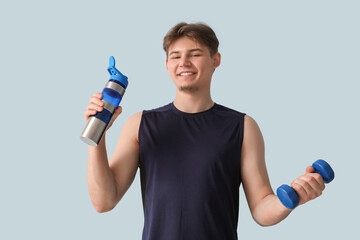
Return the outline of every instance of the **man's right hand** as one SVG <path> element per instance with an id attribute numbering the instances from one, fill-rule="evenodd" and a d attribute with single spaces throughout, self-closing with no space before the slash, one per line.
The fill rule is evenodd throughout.
<path id="1" fill-rule="evenodd" d="M 101 93 L 94 93 L 90 99 L 89 104 L 86 109 L 85 114 L 85 121 L 87 121 L 91 115 L 95 115 L 97 112 L 101 112 L 103 110 L 104 102 L 101 100 L 103 96 L 102 95 Z M 118 106 L 115 111 L 109 124 L 108 125 L 106 130 L 108 130 L 112 125 L 116 118 L 120 115 L 122 111 L 122 107 L 120 106 Z"/>

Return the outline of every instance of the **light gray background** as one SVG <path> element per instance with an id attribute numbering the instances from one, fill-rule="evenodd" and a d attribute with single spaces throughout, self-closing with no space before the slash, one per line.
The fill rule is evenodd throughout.
<path id="1" fill-rule="evenodd" d="M 143 224 L 143 213 L 138 172 L 133 184 L 116 208 L 109 213 L 99 214 L 93 208 L 88 194 L 86 178 L 87 158 L 87 146 L 78 138 L 84 126 L 83 114 L 91 95 L 102 90 L 109 76 L 106 70 L 109 56 L 115 56 L 118 69 L 129 77 L 129 87 L 122 103 L 123 112 L 107 136 L 109 155 L 113 152 L 120 132 L 127 118 L 135 112 L 164 105 L 173 100 L 175 89 L 166 71 L 162 40 L 168 29 L 180 21 L 194 22 L 201 21 L 208 23 L 218 35 L 223 63 L 214 74 L 212 92 L 214 101 L 250 115 L 256 119 L 264 135 L 268 170 L 274 191 L 282 183 L 289 183 L 304 172 L 306 166 L 319 158 L 327 160 L 335 169 L 336 177 L 321 197 L 298 208 L 284 222 L 272 227 L 261 227 L 252 220 L 242 189 L 238 232 L 241 239 L 304 239 L 338 239 L 348 236 L 358 236 L 359 192 L 357 176 L 360 169 L 359 158 L 359 94 L 360 64 L 359 1 L 338 0 L 266 1 L 169 1 L 1 1 L 0 6 L 1 37 L 0 42 L 1 117 L 0 208 L 0 239 L 141 239 Z"/>

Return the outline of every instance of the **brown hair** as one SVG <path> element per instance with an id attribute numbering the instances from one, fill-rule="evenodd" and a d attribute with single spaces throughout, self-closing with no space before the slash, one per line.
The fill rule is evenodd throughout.
<path id="1" fill-rule="evenodd" d="M 203 23 L 190 24 L 182 22 L 176 25 L 170 29 L 164 38 L 163 43 L 163 48 L 168 56 L 168 51 L 171 44 L 177 40 L 182 37 L 187 37 L 205 46 L 209 49 L 211 57 L 218 52 L 219 42 L 214 31 L 207 25 Z"/>

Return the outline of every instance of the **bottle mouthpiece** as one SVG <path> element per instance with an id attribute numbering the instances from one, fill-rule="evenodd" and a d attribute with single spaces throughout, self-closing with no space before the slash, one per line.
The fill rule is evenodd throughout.
<path id="1" fill-rule="evenodd" d="M 108 71 L 111 76 L 110 75 L 110 80 L 114 80 L 120 82 L 126 88 L 128 84 L 128 78 L 124 75 L 117 69 L 116 70 L 115 64 L 115 60 L 113 56 L 111 56 L 109 60 L 109 64 Z"/>

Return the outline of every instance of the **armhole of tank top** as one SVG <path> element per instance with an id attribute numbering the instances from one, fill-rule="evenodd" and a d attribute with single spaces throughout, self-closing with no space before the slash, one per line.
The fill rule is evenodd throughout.
<path id="1" fill-rule="evenodd" d="M 241 126 L 240 125 L 241 129 L 240 141 L 241 151 L 242 149 L 243 141 L 244 137 L 244 133 L 245 129 L 244 128 L 245 118 L 246 114 L 244 113 L 242 113 L 240 118 L 241 124 L 240 122 Z"/>
<path id="2" fill-rule="evenodd" d="M 240 166 L 239 170 L 240 182 L 240 186 L 242 182 L 241 166 L 242 152 L 242 151 L 244 135 L 244 131 L 245 119 L 246 114 L 244 113 L 242 113 L 240 117 L 240 122 L 241 120 L 240 125 L 241 130 L 240 139 L 240 158 L 239 162 Z"/>
<path id="3" fill-rule="evenodd" d="M 241 113 L 240 120 L 240 137 L 239 135 L 240 139 L 239 138 L 240 142 L 240 149 L 241 149 L 240 151 L 242 152 L 242 148 L 244 140 L 245 123 L 245 118 L 246 114 L 245 113 Z"/>
<path id="4" fill-rule="evenodd" d="M 146 110 L 143 110 L 141 116 L 141 118 L 139 126 L 138 136 L 139 150 L 139 166 L 142 162 L 143 158 L 142 143 L 141 145 L 142 141 L 142 137 L 141 136 L 144 118 L 144 114 L 146 113 Z"/>

